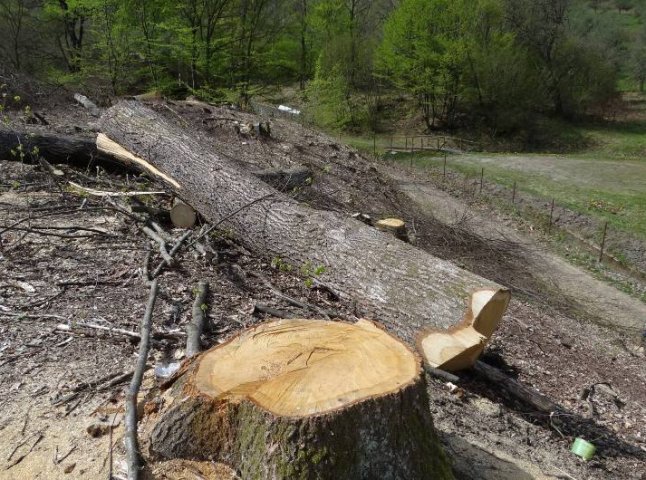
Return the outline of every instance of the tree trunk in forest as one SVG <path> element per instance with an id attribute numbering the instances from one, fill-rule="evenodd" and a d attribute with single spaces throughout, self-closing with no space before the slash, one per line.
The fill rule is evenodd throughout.
<path id="1" fill-rule="evenodd" d="M 465 316 L 466 305 L 472 291 L 485 287 L 499 291 L 500 286 L 413 247 L 354 219 L 335 212 L 315 210 L 279 192 L 257 178 L 239 168 L 234 162 L 216 155 L 193 132 L 189 134 L 145 106 L 133 101 L 125 101 L 108 110 L 99 121 L 102 132 L 136 158 L 139 165 L 149 164 L 149 170 L 212 223 L 225 219 L 223 226 L 233 231 L 247 248 L 266 257 L 278 257 L 294 266 L 326 267 L 319 278 L 345 297 L 354 300 L 365 316 L 377 319 L 400 338 L 413 345 L 420 330 L 428 327 L 445 328 L 459 324 Z"/>
<path id="2" fill-rule="evenodd" d="M 236 468 L 244 479 L 342 478 L 363 479 L 451 479 L 452 474 L 435 433 L 429 408 L 427 391 L 419 357 L 403 344 L 366 319 L 354 324 L 317 320 L 290 320 L 272 321 L 246 331 L 229 342 L 207 351 L 195 360 L 165 396 L 171 398 L 163 410 L 145 422 L 150 455 L 157 458 L 184 458 L 224 462 Z"/>

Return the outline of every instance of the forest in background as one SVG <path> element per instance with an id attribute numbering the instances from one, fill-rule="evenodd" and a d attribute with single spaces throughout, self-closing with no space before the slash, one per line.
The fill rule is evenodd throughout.
<path id="1" fill-rule="evenodd" d="M 293 92 L 289 99 L 303 107 L 314 123 L 326 128 L 355 131 L 378 131 L 396 115 L 415 115 L 421 130 L 465 128 L 495 137 L 529 132 L 545 118 L 569 120 L 604 116 L 617 103 L 620 90 L 643 90 L 646 76 L 646 6 L 637 0 L 178 0 L 0 0 L 0 69 L 28 74 L 44 81 L 77 87 L 105 102 L 112 96 L 156 91 L 168 97 L 192 95 L 209 101 L 234 103 L 245 109 L 253 98 L 284 98 L 285 91 Z"/>

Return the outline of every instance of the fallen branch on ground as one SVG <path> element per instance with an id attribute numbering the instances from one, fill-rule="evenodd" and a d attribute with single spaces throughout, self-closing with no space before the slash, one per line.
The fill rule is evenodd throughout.
<path id="1" fill-rule="evenodd" d="M 131 197 L 138 196 L 161 195 L 165 195 L 168 193 L 164 191 L 138 191 L 118 192 L 98 190 L 83 186 L 74 182 L 70 181 L 68 183 L 73 187 L 88 195 L 100 197 Z"/>
<path id="2" fill-rule="evenodd" d="M 78 329 L 91 329 L 103 331 L 111 334 L 115 334 L 129 337 L 138 340 L 142 339 L 140 333 L 128 330 L 90 323 L 77 323 L 72 325 L 66 324 L 59 324 L 54 328 L 59 331 L 72 332 Z M 185 336 L 184 332 L 169 333 L 165 332 L 154 332 L 151 334 L 154 339 L 169 339 L 176 340 Z"/>
<path id="3" fill-rule="evenodd" d="M 189 230 L 184 233 L 177 241 L 168 254 L 170 262 L 165 259 L 160 263 L 152 273 L 150 280 L 156 279 L 166 265 L 170 266 L 172 262 L 173 257 L 178 251 L 184 242 L 193 232 Z"/>
<path id="4" fill-rule="evenodd" d="M 142 469 L 141 460 L 142 462 L 137 435 L 137 398 L 145 370 L 148 353 L 153 311 L 158 291 L 158 279 L 152 279 L 149 298 L 144 316 L 141 323 L 141 341 L 139 347 L 139 354 L 136 366 L 129 390 L 126 395 L 125 430 L 125 441 L 129 480 L 137 480 Z"/>
<path id="5" fill-rule="evenodd" d="M 249 272 L 250 275 L 258 279 L 276 296 L 292 305 L 306 310 L 310 310 L 321 315 L 328 320 L 330 319 L 330 315 L 324 310 L 314 305 L 300 301 L 283 293 L 272 284 L 265 276 L 258 272 Z"/>
<path id="6" fill-rule="evenodd" d="M 483 377 L 496 386 L 502 389 L 514 398 L 542 413 L 550 414 L 554 412 L 564 411 L 559 405 L 543 394 L 530 387 L 526 386 L 515 380 L 509 377 L 499 370 L 481 361 L 476 361 L 473 369 Z"/>
<path id="7" fill-rule="evenodd" d="M 187 326 L 186 356 L 191 357 L 198 354 L 202 350 L 201 343 L 201 337 L 206 321 L 206 306 L 209 284 L 205 281 L 200 281 L 198 285 L 192 311 L 192 320 Z"/>

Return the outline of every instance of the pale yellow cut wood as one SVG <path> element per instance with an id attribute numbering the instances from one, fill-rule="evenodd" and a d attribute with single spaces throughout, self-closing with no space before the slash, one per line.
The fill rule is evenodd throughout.
<path id="1" fill-rule="evenodd" d="M 386 229 L 394 230 L 401 229 L 405 227 L 405 223 L 403 220 L 396 218 L 386 218 L 376 222 L 376 227 L 382 227 Z"/>
<path id="2" fill-rule="evenodd" d="M 406 242 L 410 241 L 409 240 L 405 223 L 403 220 L 396 218 L 388 218 L 379 220 L 375 223 L 375 227 L 379 230 L 393 234 L 397 238 Z"/>
<path id="3" fill-rule="evenodd" d="M 385 219 L 377 221 L 377 226 L 379 227 L 383 227 L 395 230 L 399 228 L 404 228 L 405 224 L 403 220 L 401 220 L 398 218 L 383 218 Z"/>
<path id="4" fill-rule="evenodd" d="M 433 331 L 423 336 L 419 343 L 420 348 L 428 364 L 433 367 L 448 371 L 457 371 L 471 367 L 479 357 L 505 312 L 510 299 L 510 293 L 506 290 L 482 289 L 472 294 L 464 321 L 459 325 L 447 331 Z"/>
<path id="5" fill-rule="evenodd" d="M 98 190 L 83 186 L 71 181 L 67 182 L 74 188 L 91 196 L 106 197 L 131 197 L 136 196 L 159 195 L 163 195 L 167 193 L 164 191 L 140 191 L 118 192 Z"/>
<path id="6" fill-rule="evenodd" d="M 200 393 L 213 397 L 233 400 L 246 398 L 275 414 L 290 417 L 302 417 L 332 411 L 371 397 L 378 397 L 399 390 L 419 375 L 419 364 L 414 354 L 403 344 L 369 321 L 361 320 L 355 324 L 317 320 L 290 319 L 267 323 L 245 332 L 228 343 L 210 350 L 202 356 L 195 378 L 195 385 Z"/>
<path id="7" fill-rule="evenodd" d="M 97 149 L 104 154 L 111 156 L 127 164 L 135 164 L 147 171 L 154 176 L 158 177 L 167 182 L 177 189 L 181 188 L 180 184 L 172 178 L 165 174 L 149 163 L 142 159 L 134 155 L 117 143 L 112 140 L 103 133 L 98 133 L 96 141 Z"/>

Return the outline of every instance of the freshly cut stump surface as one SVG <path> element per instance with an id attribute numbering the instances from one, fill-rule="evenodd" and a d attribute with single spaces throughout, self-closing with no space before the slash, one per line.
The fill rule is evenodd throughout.
<path id="1" fill-rule="evenodd" d="M 408 241 L 408 235 L 405 223 L 403 220 L 396 218 L 386 218 L 376 222 L 375 227 L 379 230 L 393 234 L 397 238 L 404 241 Z"/>
<path id="2" fill-rule="evenodd" d="M 195 360 L 173 393 L 173 402 L 159 417 L 150 434 L 150 451 L 156 457 L 216 460 L 231 464 L 244 478 L 397 479 L 451 478 L 450 469 L 436 437 L 430 413 L 426 388 L 419 357 L 406 346 L 370 321 L 362 320 L 354 324 L 316 320 L 290 320 L 266 323 L 244 332 L 227 343 L 209 350 Z"/>

